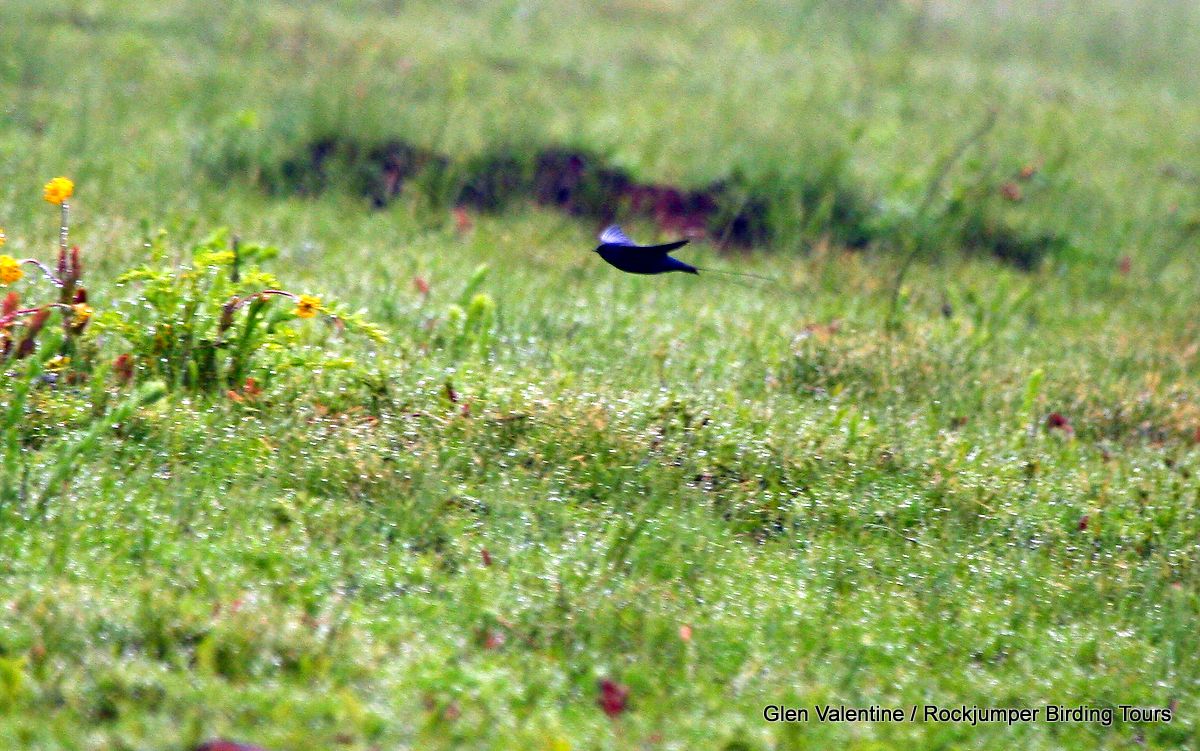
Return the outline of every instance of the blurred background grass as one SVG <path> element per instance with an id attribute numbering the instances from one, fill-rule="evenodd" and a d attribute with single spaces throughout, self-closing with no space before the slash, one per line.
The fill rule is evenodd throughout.
<path id="1" fill-rule="evenodd" d="M 19 748 L 183 748 L 220 733 L 272 747 L 598 748 L 1185 747 L 1194 741 L 1198 662 L 1197 242 L 1200 219 L 1200 7 L 1163 0 L 1076 2 L 246 2 L 7 2 L 0 5 L 0 216 L 11 254 L 46 256 L 56 234 L 39 186 L 58 173 L 77 180 L 72 236 L 83 245 L 96 308 L 127 293 L 112 282 L 163 228 L 176 255 L 217 226 L 280 248 L 275 271 L 287 285 L 363 306 L 393 339 L 384 349 L 347 344 L 363 367 L 292 376 L 254 407 L 184 396 L 167 400 L 97 447 L 43 519 L 18 503 L 0 509 L 0 737 Z M 620 275 L 590 254 L 596 224 L 523 200 L 458 226 L 448 206 L 415 189 L 377 210 L 357 188 L 353 160 L 319 193 L 279 188 L 282 166 L 329 137 L 368 148 L 397 138 L 454 160 L 552 145 L 585 150 L 645 182 L 697 187 L 735 175 L 761 188 L 845 190 L 862 199 L 872 242 L 851 252 L 831 241 L 819 210 L 751 253 L 690 245 L 687 259 L 778 276 L 784 292 L 676 276 L 643 280 Z M 759 715 L 766 702 L 1180 705 L 1173 725 L 1024 727 L 765 725 Z M 46 395 L 29 415 L 28 466 L 35 479 L 93 419 L 93 404 L 68 391 Z M 444 345 L 447 311 L 481 262 L 496 306 L 493 337 L 465 348 Z M 963 245 L 973 218 L 1061 240 L 1026 271 Z M 595 681 L 608 676 L 631 687 L 631 710 L 614 723 L 596 707 Z M 891 285 L 911 249 L 920 255 L 898 298 L 901 326 L 888 333 Z M 997 122 L 937 179 L 948 155 L 994 111 Z M 917 216 L 932 184 L 936 199 L 928 222 Z M 1064 414 L 1071 430 L 1046 428 L 1049 412 Z M 635 237 L 664 234 L 643 220 Z"/>
<path id="2" fill-rule="evenodd" d="M 1188 257 L 1200 219 L 1196 201 L 1196 48 L 1197 10 L 1189 5 L 1157 0 L 1143 2 L 947 3 L 931 2 L 690 4 L 685 2 L 414 4 L 225 3 L 213 7 L 168 2 L 132 11 L 121 3 L 5 3 L 3 38 L 3 156 L 6 181 L 7 216 L 13 216 L 18 190 L 27 196 L 46 170 L 76 174 L 111 203 L 192 210 L 229 188 L 229 178 L 254 178 L 325 136 L 374 145 L 396 137 L 459 159 L 503 145 L 562 144 L 595 151 L 644 180 L 696 186 L 730 174 L 785 177 L 824 174 L 830 162 L 875 203 L 884 222 L 916 212 L 942 155 L 995 108 L 999 124 L 953 173 L 947 193 L 1002 205 L 996 190 L 971 193 L 981 183 L 991 188 L 1028 164 L 1041 167 L 1038 182 L 1020 204 L 1001 206 L 1011 224 L 1064 235 L 1072 259 L 1109 265 L 1126 253 L 1153 257 L 1156 269 Z"/>

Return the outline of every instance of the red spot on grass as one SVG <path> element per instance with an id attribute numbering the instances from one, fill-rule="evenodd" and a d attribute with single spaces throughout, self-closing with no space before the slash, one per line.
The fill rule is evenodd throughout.
<path id="1" fill-rule="evenodd" d="M 1121 275 L 1125 276 L 1129 275 L 1132 269 L 1132 260 L 1129 255 L 1125 255 L 1119 260 L 1118 270 Z"/>
<path id="2" fill-rule="evenodd" d="M 679 636 L 682 641 L 689 642 L 692 640 L 693 634 L 692 628 L 688 624 L 684 624 L 679 627 Z"/>
<path id="3" fill-rule="evenodd" d="M 462 207 L 455 207 L 452 212 L 455 224 L 456 233 L 464 234 L 470 231 L 473 226 L 473 221 L 468 211 Z"/>
<path id="4" fill-rule="evenodd" d="M 133 355 L 126 353 L 118 356 L 113 363 L 113 370 L 119 382 L 123 384 L 127 383 L 132 380 L 134 371 L 134 364 Z"/>
<path id="5" fill-rule="evenodd" d="M 614 718 L 628 710 L 629 688 L 608 678 L 599 681 L 599 696 L 597 702 L 606 715 Z"/>
<path id="6" fill-rule="evenodd" d="M 252 402 L 257 400 L 262 395 L 262 390 L 253 377 L 247 377 L 241 389 L 227 391 L 227 396 L 231 399 L 238 402 Z"/>
<path id="7" fill-rule="evenodd" d="M 430 292 L 430 284 L 426 279 L 420 276 L 413 277 L 413 285 L 421 296 L 428 296 Z"/>
<path id="8" fill-rule="evenodd" d="M 1073 434 L 1073 427 L 1067 417 L 1058 412 L 1053 412 L 1047 417 L 1046 424 L 1047 429 L 1052 430 L 1060 430 L 1067 434 Z"/>
<path id="9" fill-rule="evenodd" d="M 488 629 L 484 634 L 483 639 L 483 647 L 488 650 L 497 650 L 505 644 L 506 640 L 505 634 L 501 631 Z"/>
<path id="10" fill-rule="evenodd" d="M 485 567 L 489 567 L 492 566 L 493 561 L 490 553 L 487 548 L 481 548 L 481 556 L 482 562 Z"/>
<path id="11" fill-rule="evenodd" d="M 1085 514 L 1081 516 L 1078 522 L 1078 531 L 1086 531 L 1089 525 L 1090 519 L 1089 515 Z"/>
<path id="12" fill-rule="evenodd" d="M 1015 182 L 1009 181 L 1001 185 L 1000 190 L 1002 196 L 1006 199 L 1012 202 L 1020 202 L 1023 198 L 1023 193 L 1019 185 Z"/>

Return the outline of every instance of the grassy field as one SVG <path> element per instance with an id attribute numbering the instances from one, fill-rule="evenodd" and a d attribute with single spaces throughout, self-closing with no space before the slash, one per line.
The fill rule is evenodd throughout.
<path id="1" fill-rule="evenodd" d="M 23 749 L 190 749 L 213 737 L 288 749 L 1195 748 L 1200 727 L 1200 301 L 1200 9 L 1167 0 L 912 2 L 312 2 L 144 3 L 8 0 L 0 9 L 0 253 L 54 265 L 60 214 L 41 198 L 44 182 L 72 177 L 70 240 L 81 247 L 91 318 L 54 307 L 32 354 L 16 356 L 31 317 L 9 322 L 1 407 L 5 449 L 0 502 L 0 745 Z M 762 196 L 771 231 L 750 249 L 699 241 L 678 253 L 685 261 L 774 277 L 776 285 L 704 275 L 624 276 L 591 253 L 600 221 L 521 195 L 495 211 L 451 210 L 472 159 L 547 148 L 580 150 L 646 183 L 696 188 L 724 180 L 747 206 Z M 880 723 L 766 722 L 765 705 L 1171 707 L 1171 722 Z M 363 154 L 394 141 L 446 157 L 446 171 L 421 174 L 378 209 L 362 189 L 380 178 Z M 253 296 L 265 286 L 318 296 L 328 316 L 298 317 L 293 300 Z M 12 288 L 28 306 L 58 294 L 31 265 Z M 226 300 L 245 293 L 231 345 L 210 346 Z M 635 238 L 671 235 L 644 215 L 626 223 Z M 343 150 L 319 170 L 304 159 L 331 138 Z"/>

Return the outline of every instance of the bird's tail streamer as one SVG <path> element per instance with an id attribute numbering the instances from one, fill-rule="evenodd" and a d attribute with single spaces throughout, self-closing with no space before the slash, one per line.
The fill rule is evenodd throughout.
<path id="1" fill-rule="evenodd" d="M 737 277 L 751 279 L 770 284 L 779 287 L 783 286 L 779 280 L 759 275 L 746 272 L 740 272 L 722 269 L 718 269 L 709 267 L 695 266 L 698 271 L 709 273 L 714 273 Z"/>

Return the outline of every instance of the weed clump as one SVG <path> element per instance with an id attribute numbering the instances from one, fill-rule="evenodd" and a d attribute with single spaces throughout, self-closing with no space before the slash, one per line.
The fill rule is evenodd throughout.
<path id="1" fill-rule="evenodd" d="M 324 362 L 322 341 L 288 324 L 322 317 L 336 330 L 353 330 L 381 342 L 384 334 L 360 315 L 341 311 L 333 302 L 283 289 L 278 280 L 257 265 L 275 254 L 273 247 L 231 241 L 226 230 L 217 230 L 191 249 L 190 262 L 180 266 L 169 264 L 164 232 L 149 240 L 151 261 L 124 273 L 115 281 L 133 294 L 97 312 L 83 283 L 85 253 L 77 246 L 69 245 L 69 202 L 75 186 L 68 178 L 56 178 L 45 186 L 44 199 L 60 208 L 61 215 L 57 261 L 52 267 L 35 258 L 18 259 L 0 255 L 0 284 L 15 284 L 24 277 L 23 266 L 36 268 L 41 278 L 56 289 L 56 300 L 24 305 L 18 291 L 10 291 L 0 304 L 0 362 L 14 362 L 29 357 L 41 347 L 49 350 L 43 359 L 54 366 L 52 382 L 83 383 L 112 375 L 119 384 L 149 379 L 171 387 L 207 393 L 240 387 L 255 372 L 267 377 L 290 368 L 314 368 Z M 59 336 L 47 337 L 52 318 L 58 317 Z"/>

